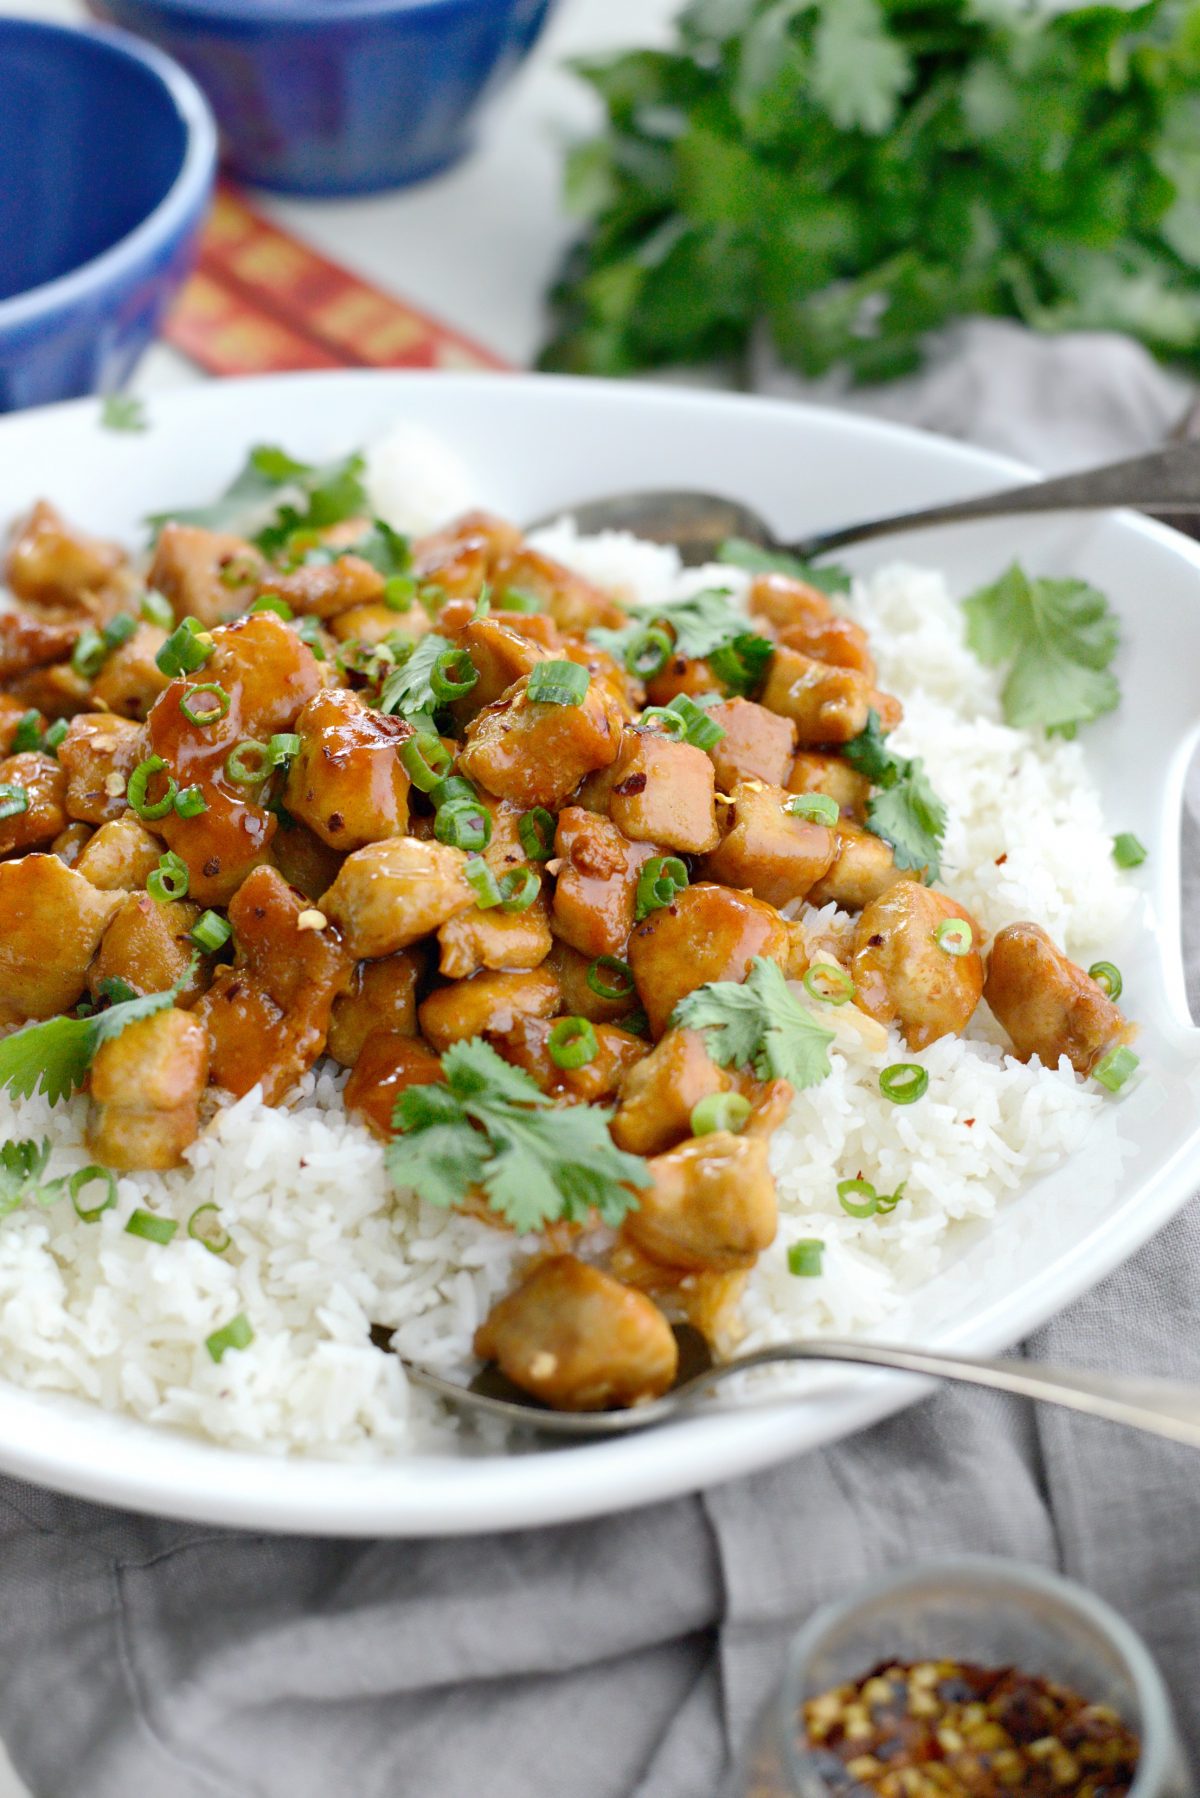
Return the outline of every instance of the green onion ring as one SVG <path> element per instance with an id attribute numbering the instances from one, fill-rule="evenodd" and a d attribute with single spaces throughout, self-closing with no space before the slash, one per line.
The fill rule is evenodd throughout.
<path id="1" fill-rule="evenodd" d="M 502 909 L 506 914 L 519 914 L 525 912 L 533 905 L 541 890 L 541 877 L 533 868 L 525 867 L 507 872 L 499 881 Z"/>
<path id="2" fill-rule="evenodd" d="M 965 956 L 971 952 L 974 940 L 972 926 L 967 920 L 956 917 L 943 920 L 937 927 L 935 933 L 935 940 L 944 953 L 956 958 Z"/>
<path id="3" fill-rule="evenodd" d="M 553 857 L 556 825 L 553 815 L 545 807 L 535 807 L 521 815 L 518 825 L 518 837 L 529 860 L 543 862 Z"/>
<path id="4" fill-rule="evenodd" d="M 209 1335 L 205 1340 L 205 1345 L 212 1360 L 219 1364 L 227 1351 L 245 1349 L 254 1341 L 254 1333 L 245 1314 L 239 1313 L 226 1325 Z"/>
<path id="5" fill-rule="evenodd" d="M 1118 1045 L 1108 1051 L 1092 1069 L 1093 1078 L 1110 1092 L 1115 1093 L 1121 1090 L 1140 1064 L 1140 1058 L 1125 1045 Z"/>
<path id="6" fill-rule="evenodd" d="M 481 856 L 470 856 L 464 869 L 464 877 L 473 890 L 477 909 L 486 910 L 500 905 L 503 897 L 496 876 Z"/>
<path id="7" fill-rule="evenodd" d="M 929 1087 L 929 1073 L 918 1064 L 897 1063 L 885 1068 L 878 1077 L 881 1094 L 893 1103 L 901 1105 L 912 1104 L 921 1098 Z"/>
<path id="8" fill-rule="evenodd" d="M 443 777 L 452 760 L 451 753 L 439 737 L 420 732 L 404 740 L 399 747 L 399 756 L 413 786 L 423 792 L 430 793 Z"/>
<path id="9" fill-rule="evenodd" d="M 836 1193 L 840 1204 L 846 1214 L 857 1219 L 865 1219 L 875 1215 L 879 1207 L 879 1199 L 871 1182 L 859 1179 L 845 1179 L 837 1183 Z M 851 1195 L 862 1195 L 863 1203 L 857 1204 Z"/>
<path id="10" fill-rule="evenodd" d="M 446 703 L 465 696 L 474 688 L 480 676 L 468 652 L 464 649 L 451 647 L 440 653 L 429 676 L 429 684 L 436 700 L 440 703 Z"/>
<path id="11" fill-rule="evenodd" d="M 162 1246 L 168 1244 L 177 1232 L 178 1224 L 175 1220 L 139 1208 L 134 1210 L 126 1223 L 125 1232 Z"/>
<path id="12" fill-rule="evenodd" d="M 613 955 L 603 955 L 593 960 L 587 971 L 586 979 L 590 990 L 600 998 L 610 1002 L 619 1002 L 631 997 L 635 990 L 634 976 L 629 963 Z M 606 971 L 613 976 L 615 983 L 604 982 L 601 971 Z"/>
<path id="13" fill-rule="evenodd" d="M 841 1007 L 854 998 L 856 991 L 855 982 L 846 970 L 832 963 L 820 962 L 810 967 L 803 976 L 802 983 L 805 989 L 815 1001 Z M 823 988 L 821 982 L 827 983 Z"/>
<path id="14" fill-rule="evenodd" d="M 801 1238 L 789 1246 L 787 1252 L 787 1263 L 790 1274 L 801 1277 L 819 1277 L 823 1271 L 823 1255 L 825 1244 L 822 1239 L 812 1238 Z"/>
<path id="15" fill-rule="evenodd" d="M 187 896 L 190 878 L 188 866 L 176 852 L 168 851 L 160 857 L 158 865 L 150 874 L 147 880 L 147 890 L 158 903 L 182 901 Z"/>
<path id="16" fill-rule="evenodd" d="M 492 838 L 492 820 L 490 812 L 478 799 L 453 798 L 437 810 L 434 821 L 434 833 L 438 842 L 473 853 L 487 848 Z"/>
<path id="17" fill-rule="evenodd" d="M 556 1066 L 567 1071 L 575 1070 L 590 1063 L 600 1051 L 594 1027 L 586 1018 L 574 1016 L 560 1019 L 554 1024 L 547 1038 L 547 1049 Z"/>
<path id="18" fill-rule="evenodd" d="M 220 721 L 228 714 L 231 704 L 230 696 L 220 683 L 210 682 L 188 686 L 180 700 L 180 711 L 188 722 L 198 727 L 206 727 Z M 211 695 L 215 706 L 197 711 L 194 701 L 202 695 Z"/>
<path id="19" fill-rule="evenodd" d="M 96 1224 L 104 1212 L 114 1207 L 117 1201 L 117 1183 L 112 1171 L 94 1164 L 78 1171 L 69 1178 L 68 1189 L 76 1215 L 86 1224 Z M 97 1181 L 106 1183 L 106 1195 L 98 1205 L 90 1207 L 80 1206 L 80 1195 L 85 1188 Z"/>
<path id="20" fill-rule="evenodd" d="M 729 1091 L 707 1095 L 694 1106 L 690 1115 L 690 1125 L 693 1136 L 697 1137 L 720 1131 L 739 1133 L 751 1115 L 752 1107 L 750 1101 L 742 1094 Z"/>
<path id="21" fill-rule="evenodd" d="M 1119 970 L 1112 962 L 1100 961 L 1088 968 L 1088 976 L 1097 983 L 1111 1000 L 1118 1000 L 1123 990 L 1123 980 Z"/>
<path id="22" fill-rule="evenodd" d="M 217 1224 L 220 1216 L 219 1205 L 209 1201 L 197 1207 L 187 1221 L 187 1233 L 190 1238 L 200 1243 L 211 1253 L 217 1256 L 223 1255 L 232 1244 L 232 1238 L 222 1225 L 214 1230 L 212 1226 Z"/>
<path id="23" fill-rule="evenodd" d="M 673 641 L 666 631 L 658 627 L 650 627 L 635 635 L 626 650 L 624 660 L 627 672 L 639 679 L 649 680 L 662 671 L 672 651 Z"/>
<path id="24" fill-rule="evenodd" d="M 126 796 L 128 805 L 142 820 L 153 821 L 164 817 L 172 810 L 178 790 L 177 781 L 168 775 L 167 789 L 161 799 L 151 802 L 146 798 L 150 780 L 155 775 L 166 770 L 167 764 L 161 756 L 151 755 L 136 766 L 129 779 Z"/>

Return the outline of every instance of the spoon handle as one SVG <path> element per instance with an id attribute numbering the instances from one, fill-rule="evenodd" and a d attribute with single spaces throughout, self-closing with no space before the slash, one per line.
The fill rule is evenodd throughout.
<path id="1" fill-rule="evenodd" d="M 932 525 L 1042 511 L 1128 507 L 1179 514 L 1200 513 L 1200 441 L 1190 441 L 1130 459 L 916 511 L 857 523 L 813 535 L 785 548 L 804 560 L 876 536 Z"/>
<path id="2" fill-rule="evenodd" d="M 871 1366 L 969 1384 L 1053 1404 L 1200 1448 L 1200 1386 L 1159 1378 L 1121 1375 L 1058 1367 L 1011 1358 L 984 1359 L 882 1344 L 841 1342 L 822 1339 L 771 1348 L 715 1366 L 688 1386 L 689 1394 L 705 1390 L 734 1373 L 789 1361 L 820 1360 Z"/>

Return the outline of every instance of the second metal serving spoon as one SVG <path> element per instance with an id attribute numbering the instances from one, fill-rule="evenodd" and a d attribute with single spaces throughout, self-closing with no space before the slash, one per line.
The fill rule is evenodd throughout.
<path id="1" fill-rule="evenodd" d="M 1200 514 L 1200 441 L 1189 441 L 1120 462 L 988 493 L 974 498 L 845 525 L 791 542 L 779 540 L 756 511 L 747 505 L 705 492 L 668 490 L 635 492 L 558 508 L 553 517 L 572 516 L 581 533 L 590 535 L 607 530 L 626 530 L 646 539 L 678 546 L 685 565 L 694 566 L 715 560 L 721 544 L 731 538 L 742 538 L 771 551 L 787 553 L 805 561 L 850 544 L 891 533 L 940 524 L 1052 510 L 1135 508 L 1168 518 Z"/>
<path id="2" fill-rule="evenodd" d="M 549 1435 L 580 1438 L 622 1435 L 700 1413 L 704 1398 L 721 1382 L 750 1370 L 799 1361 L 843 1362 L 939 1378 L 1047 1402 L 1200 1448 L 1200 1386 L 1163 1379 L 1098 1373 L 1007 1358 L 987 1359 L 867 1342 L 846 1342 L 820 1339 L 784 1344 L 713 1365 L 699 1333 L 684 1325 L 675 1331 L 681 1347 L 681 1381 L 660 1399 L 630 1409 L 584 1413 L 548 1410 L 489 1368 L 466 1388 L 404 1361 L 410 1379 L 460 1411 L 498 1419 L 509 1425 Z M 773 1394 L 712 1413 L 725 1415 L 804 1401 L 804 1395 Z M 391 1332 L 379 1331 L 374 1338 L 383 1346 Z"/>

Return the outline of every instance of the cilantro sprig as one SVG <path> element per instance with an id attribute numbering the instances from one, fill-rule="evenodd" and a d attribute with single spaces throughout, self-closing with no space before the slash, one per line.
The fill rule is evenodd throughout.
<path id="1" fill-rule="evenodd" d="M 454 647 L 450 640 L 435 632 L 428 632 L 411 648 L 385 678 L 380 696 L 379 710 L 413 720 L 418 714 L 430 718 L 440 702 L 432 686 L 433 670 L 440 656 Z"/>
<path id="2" fill-rule="evenodd" d="M 362 476 L 365 462 L 358 453 L 326 465 L 311 465 L 297 460 L 276 445 L 258 445 L 250 450 L 246 462 L 223 493 L 207 505 L 176 508 L 152 515 L 147 521 L 156 531 L 168 522 L 191 524 L 219 532 L 244 532 L 259 526 L 254 540 L 268 557 L 277 553 L 297 530 L 319 530 L 366 512 L 370 508 Z M 268 523 L 260 522 L 272 502 L 277 502 Z"/>
<path id="3" fill-rule="evenodd" d="M 111 1005 L 108 1009 L 84 1018 L 61 1016 L 27 1026 L 0 1042 L 0 1087 L 22 1098 L 41 1092 L 55 1105 L 82 1086 L 97 1050 L 132 1024 L 169 1008 L 188 984 L 199 958 L 195 954 L 187 970 L 174 985 L 163 991 Z"/>
<path id="4" fill-rule="evenodd" d="M 28 1200 L 33 1199 L 44 1205 L 52 1204 L 62 1196 L 66 1183 L 64 1177 L 47 1182 L 42 1178 L 51 1156 L 51 1144 L 47 1137 L 39 1144 L 31 1139 L 3 1142 L 0 1146 L 0 1218 L 7 1216 Z"/>
<path id="5" fill-rule="evenodd" d="M 707 589 L 680 599 L 631 606 L 631 622 L 617 630 L 597 626 L 588 633 L 591 640 L 621 662 L 648 625 L 670 627 L 677 653 L 690 659 L 716 659 L 713 670 L 730 691 L 746 694 L 757 687 L 772 653 L 772 644 L 753 629 L 753 621 L 733 603 L 729 589 Z"/>
<path id="6" fill-rule="evenodd" d="M 482 1189 L 491 1207 L 518 1233 L 537 1231 L 558 1220 L 584 1221 L 593 1210 L 606 1224 L 615 1225 L 638 1203 L 632 1188 L 647 1188 L 652 1179 L 644 1159 L 618 1150 L 608 1133 L 609 1110 L 588 1105 L 556 1106 L 524 1071 L 510 1065 L 483 1040 L 476 1038 L 454 1044 L 441 1058 L 447 1083 L 408 1088 L 398 1099 L 392 1119 L 396 1135 L 387 1150 L 386 1165 L 395 1184 L 413 1189 L 422 1199 L 446 1209 L 460 1203 L 473 1188 Z"/>
<path id="7" fill-rule="evenodd" d="M 927 881 L 937 880 L 941 871 L 941 851 L 948 811 L 928 778 L 921 758 L 905 758 L 892 750 L 882 732 L 878 712 L 870 710 L 866 729 L 841 751 L 849 763 L 880 789 L 868 802 L 866 823 L 870 831 L 892 845 L 896 865 L 903 870 L 924 871 Z"/>
<path id="8" fill-rule="evenodd" d="M 795 998 L 776 962 L 756 956 L 744 983 L 721 981 L 700 986 L 677 1003 L 671 1016 L 671 1026 L 705 1030 L 708 1053 L 721 1067 L 751 1068 L 760 1079 L 783 1078 L 799 1091 L 821 1082 L 832 1072 L 827 1049 L 835 1033 L 823 1025 Z"/>
<path id="9" fill-rule="evenodd" d="M 1020 728 L 1045 727 L 1048 733 L 1072 737 L 1080 724 L 1091 722 L 1119 705 L 1119 684 L 1109 668 L 1119 643 L 1119 623 L 1104 594 L 1081 579 L 1031 579 L 1016 562 L 995 582 L 964 600 L 968 643 L 982 662 L 990 666 L 1010 664 L 1001 695 L 1006 722 Z"/>
<path id="10" fill-rule="evenodd" d="M 106 396 L 102 403 L 100 417 L 101 427 L 111 431 L 125 433 L 143 433 L 149 428 L 149 421 L 146 415 L 144 403 L 138 396 L 114 393 Z"/>

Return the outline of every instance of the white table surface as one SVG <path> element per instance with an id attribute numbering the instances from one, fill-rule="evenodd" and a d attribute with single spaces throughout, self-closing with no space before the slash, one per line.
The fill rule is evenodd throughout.
<path id="1" fill-rule="evenodd" d="M 531 361 L 546 331 L 542 295 L 575 228 L 560 204 L 562 145 L 585 131 L 598 114 L 588 91 L 560 67 L 565 57 L 633 44 L 661 41 L 680 0 L 559 0 L 550 25 L 528 65 L 486 118 L 480 151 L 454 171 L 416 188 L 366 200 L 311 202 L 278 199 L 256 192 L 254 198 L 289 230 L 374 283 L 415 302 L 519 365 Z M 145 391 L 204 377 L 174 352 L 161 345 L 148 352 L 133 385 Z M 0 0 L 0 12 L 69 22 L 85 16 L 78 0 Z M 0 1798 L 29 1798 L 13 1775 L 0 1745 Z"/>

